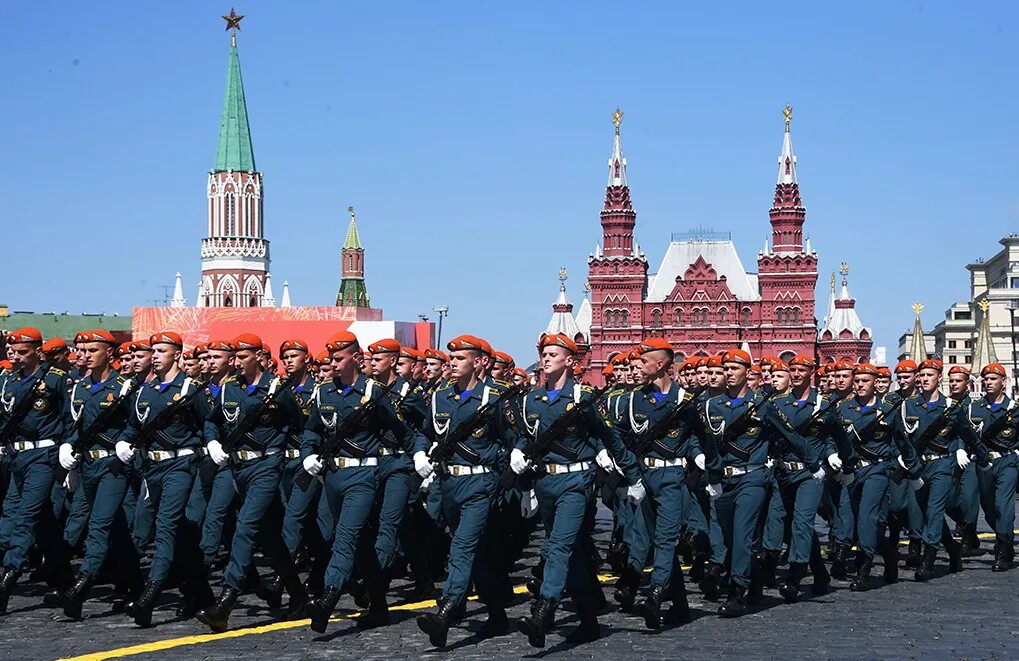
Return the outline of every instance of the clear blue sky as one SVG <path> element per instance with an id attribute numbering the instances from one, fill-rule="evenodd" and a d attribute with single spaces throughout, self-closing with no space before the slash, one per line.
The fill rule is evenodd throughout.
<path id="1" fill-rule="evenodd" d="M 623 137 L 640 242 L 655 269 L 673 232 L 700 225 L 731 231 L 747 268 L 752 270 L 768 226 L 785 103 L 795 106 L 793 132 L 809 235 L 821 258 L 818 296 L 823 311 L 828 273 L 847 260 L 860 314 L 893 356 L 898 335 L 911 326 L 911 302 L 923 300 L 925 328 L 968 291 L 967 262 L 996 253 L 1000 236 L 1019 229 L 1019 132 L 1016 128 L 1019 6 L 1007 3 L 888 2 L 828 3 L 612 3 L 590 2 L 238 3 L 245 18 L 238 39 L 257 164 L 266 177 L 265 213 L 276 295 L 289 279 L 295 305 L 332 303 L 348 204 L 357 207 L 370 294 L 388 318 L 413 319 L 442 302 L 451 306 L 444 335 L 473 331 L 527 363 L 557 292 L 559 266 L 570 269 L 570 295 L 579 306 L 588 255 L 597 243 L 615 105 L 624 109 Z M 161 298 L 175 271 L 183 271 L 188 299 L 195 297 L 204 229 L 206 172 L 213 165 L 229 43 L 221 18 L 231 4 L 189 3 L 6 3 L 0 11 L 4 106 L 0 128 L 3 227 L 16 249 L 6 250 L 0 300 L 15 309 L 128 312 L 132 306 Z"/>

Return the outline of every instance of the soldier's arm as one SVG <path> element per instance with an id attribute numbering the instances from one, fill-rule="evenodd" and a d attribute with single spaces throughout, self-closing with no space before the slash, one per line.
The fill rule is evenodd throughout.
<path id="1" fill-rule="evenodd" d="M 819 460 L 817 447 L 792 428 L 786 419 L 781 416 L 777 406 L 770 401 L 765 404 L 762 418 L 766 424 L 778 432 L 792 446 L 796 453 L 810 466 L 812 470 L 816 470 Z"/>
<path id="2" fill-rule="evenodd" d="M 958 449 L 963 449 L 968 453 L 975 455 L 979 463 L 983 463 L 988 455 L 989 449 L 970 421 L 967 408 L 960 406 L 950 427 L 953 431 L 953 447 L 950 448 L 953 452 Z M 985 426 L 989 423 L 985 422 Z"/>
<path id="3" fill-rule="evenodd" d="M 310 455 L 317 453 L 324 434 L 325 426 L 320 415 L 318 401 L 312 403 L 308 420 L 300 436 L 300 457 L 302 461 Z"/>
<path id="4" fill-rule="evenodd" d="M 909 479 L 914 480 L 920 477 L 922 470 L 915 446 L 906 433 L 901 415 L 890 413 L 888 417 L 878 425 L 878 430 L 883 430 L 890 434 L 899 452 Z"/>
<path id="5" fill-rule="evenodd" d="M 606 415 L 596 405 L 586 410 L 586 419 L 588 428 L 593 436 L 601 440 L 601 441 L 623 473 L 627 480 L 628 484 L 633 485 L 640 481 L 641 473 L 636 456 L 627 448 L 617 425 L 613 425 Z"/>
<path id="6" fill-rule="evenodd" d="M 377 393 L 376 397 L 381 398 L 374 411 L 376 420 L 380 425 L 393 432 L 397 439 L 400 447 L 406 452 L 414 453 L 421 449 L 427 449 L 427 442 L 419 431 L 411 427 L 397 411 L 391 399 L 383 393 Z"/>

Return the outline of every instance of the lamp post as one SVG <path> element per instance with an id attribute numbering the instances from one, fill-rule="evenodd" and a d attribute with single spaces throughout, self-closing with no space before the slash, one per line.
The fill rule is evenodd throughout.
<path id="1" fill-rule="evenodd" d="M 1007 307 L 1010 314 L 1012 354 L 1011 354 L 1013 386 L 1012 389 L 1014 399 L 1019 393 L 1019 361 L 1017 361 L 1016 313 L 1019 309 L 1019 300 L 1012 300 Z"/>
<path id="2" fill-rule="evenodd" d="M 436 347 L 441 349 L 442 322 L 444 318 L 448 313 L 448 305 L 438 305 L 433 308 L 434 312 L 438 313 L 439 317 L 436 342 Z"/>

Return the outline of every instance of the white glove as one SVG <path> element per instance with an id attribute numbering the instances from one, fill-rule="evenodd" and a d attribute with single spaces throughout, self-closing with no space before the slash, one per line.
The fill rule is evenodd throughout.
<path id="1" fill-rule="evenodd" d="M 74 455 L 73 448 L 69 443 L 64 443 L 60 445 L 58 452 L 58 458 L 60 466 L 67 471 L 70 471 L 76 468 L 78 464 L 78 460 Z"/>
<path id="2" fill-rule="evenodd" d="M 207 450 L 209 455 L 217 466 L 224 466 L 229 460 L 229 456 L 223 449 L 221 443 L 217 440 L 212 440 L 207 445 Z"/>
<path id="3" fill-rule="evenodd" d="M 897 457 L 897 461 L 900 466 L 904 469 L 907 469 L 906 465 L 905 465 L 903 457 L 900 455 L 898 456 Z"/>
<path id="4" fill-rule="evenodd" d="M 842 470 L 843 463 L 837 453 L 833 453 L 827 457 L 827 461 L 834 471 L 838 472 Z"/>
<path id="5" fill-rule="evenodd" d="M 526 519 L 532 518 L 534 516 L 538 513 L 538 503 L 535 491 L 532 488 L 532 490 L 521 492 L 521 515 Z"/>
<path id="6" fill-rule="evenodd" d="M 918 478 L 914 480 L 912 479 L 909 480 L 909 486 L 913 491 L 917 491 L 923 487 L 925 483 L 922 478 Z"/>
<path id="7" fill-rule="evenodd" d="M 627 487 L 626 498 L 635 505 L 640 503 L 646 495 L 646 491 L 642 481 L 638 480 L 636 483 Z"/>
<path id="8" fill-rule="evenodd" d="M 304 470 L 309 474 L 313 476 L 319 475 L 324 466 L 318 454 L 310 454 L 302 462 Z"/>
<path id="9" fill-rule="evenodd" d="M 716 483 L 712 484 L 709 484 L 704 488 L 709 497 L 709 500 L 714 500 L 722 495 L 723 489 L 721 483 Z"/>
<path id="10" fill-rule="evenodd" d="M 69 492 L 76 492 L 81 486 L 81 480 L 80 475 L 77 470 L 69 469 L 63 483 Z"/>
<path id="11" fill-rule="evenodd" d="M 961 469 L 965 469 L 971 462 L 970 458 L 967 452 L 963 449 L 958 449 L 956 452 L 956 460 L 957 464 Z"/>
<path id="12" fill-rule="evenodd" d="M 528 463 L 525 456 L 522 451 L 517 448 L 513 448 L 510 455 L 510 466 L 512 471 L 517 475 L 523 474 L 528 469 Z"/>
<path id="13" fill-rule="evenodd" d="M 595 460 L 597 465 L 605 471 L 612 471 L 614 468 L 614 462 L 606 448 L 597 453 Z"/>
<path id="14" fill-rule="evenodd" d="M 819 468 L 816 472 L 812 473 L 811 477 L 814 481 L 818 483 L 822 483 L 825 477 L 825 471 Z"/>
<path id="15" fill-rule="evenodd" d="M 697 467 L 699 469 L 703 471 L 706 470 L 706 459 L 704 454 L 700 452 L 694 459 L 694 463 Z"/>
<path id="16" fill-rule="evenodd" d="M 428 457 L 424 451 L 418 450 L 413 456 L 415 470 L 421 478 L 426 478 L 433 473 L 434 469 L 428 458 Z"/>
<path id="17" fill-rule="evenodd" d="M 850 486 L 855 479 L 855 474 L 850 473 L 850 474 L 841 473 L 835 476 L 836 481 L 844 487 Z"/>
<path id="18" fill-rule="evenodd" d="M 434 472 L 424 479 L 421 485 L 420 490 L 424 492 L 428 491 L 435 478 L 435 474 Z"/>
<path id="19" fill-rule="evenodd" d="M 125 441 L 118 441 L 115 445 L 115 451 L 116 455 L 123 463 L 127 464 L 132 462 L 135 456 L 136 452 L 134 448 L 130 444 Z"/>

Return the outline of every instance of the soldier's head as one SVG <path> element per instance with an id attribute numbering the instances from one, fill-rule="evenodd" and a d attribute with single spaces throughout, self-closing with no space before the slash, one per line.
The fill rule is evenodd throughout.
<path id="1" fill-rule="evenodd" d="M 971 374 L 969 368 L 959 365 L 954 365 L 949 370 L 948 377 L 949 395 L 955 399 L 961 399 L 970 393 Z"/>
<path id="2" fill-rule="evenodd" d="M 131 343 L 132 358 L 135 374 L 141 375 L 144 379 L 152 370 L 152 365 L 153 353 L 152 348 L 149 344 L 147 339 L 139 339 Z"/>
<path id="3" fill-rule="evenodd" d="M 558 380 L 565 373 L 571 375 L 576 361 L 577 345 L 573 340 L 564 334 L 543 334 L 539 340 L 538 347 L 540 354 L 541 371 L 545 376 L 547 384 Z"/>
<path id="4" fill-rule="evenodd" d="M 640 357 L 641 350 L 639 345 L 630 351 L 627 357 L 629 382 L 640 385 L 647 381 L 643 373 L 642 364 Z"/>
<path id="5" fill-rule="evenodd" d="M 722 366 L 726 388 L 735 391 L 743 388 L 747 383 L 747 376 L 752 364 L 751 356 L 746 351 L 739 349 L 734 349 L 726 352 L 722 357 Z"/>
<path id="6" fill-rule="evenodd" d="M 244 333 L 234 338 L 231 343 L 235 349 L 234 356 L 234 368 L 237 374 L 243 376 L 248 383 L 253 383 L 263 371 L 263 343 L 259 336 L 249 333 Z"/>
<path id="7" fill-rule="evenodd" d="M 302 375 L 307 371 L 309 360 L 309 347 L 308 343 L 300 339 L 290 339 L 285 341 L 280 345 L 279 354 L 283 364 L 284 370 L 287 375 L 297 374 Z"/>
<path id="8" fill-rule="evenodd" d="M 725 388 L 725 372 L 722 361 L 724 355 L 715 355 L 707 357 L 701 359 L 703 366 L 703 383 L 699 383 L 700 387 L 705 387 L 715 391 L 720 391 Z M 699 373 L 702 368 L 698 368 Z"/>
<path id="9" fill-rule="evenodd" d="M 424 353 L 426 358 L 425 373 L 425 378 L 431 381 L 441 378 L 444 364 L 448 361 L 448 356 L 444 353 L 436 349 L 427 348 Z"/>
<path id="10" fill-rule="evenodd" d="M 890 369 L 886 366 L 878 366 L 878 374 L 876 380 L 876 392 L 880 395 L 885 395 L 890 391 L 891 379 L 891 374 Z"/>
<path id="11" fill-rule="evenodd" d="M 333 377 L 333 369 L 329 352 L 325 350 L 315 356 L 315 360 L 317 367 L 317 378 L 321 381 L 330 381 Z"/>
<path id="12" fill-rule="evenodd" d="M 420 381 L 424 378 L 426 366 L 426 360 L 423 352 L 415 349 L 415 355 L 416 359 L 413 370 L 413 381 Z"/>
<path id="13" fill-rule="evenodd" d="M 801 354 L 797 354 L 789 360 L 790 379 L 792 387 L 796 389 L 801 389 L 809 387 L 814 372 L 815 362 L 813 358 L 809 356 Z"/>
<path id="14" fill-rule="evenodd" d="M 899 362 L 895 369 L 895 375 L 899 390 L 905 393 L 911 393 L 916 386 L 917 370 L 917 364 L 912 360 L 907 359 Z"/>
<path id="15" fill-rule="evenodd" d="M 761 365 L 751 365 L 748 371 L 746 379 L 747 386 L 751 389 L 758 389 L 763 382 L 768 382 L 768 377 L 764 374 Z"/>
<path id="16" fill-rule="evenodd" d="M 355 335 L 348 331 L 340 331 L 332 336 L 327 342 L 326 347 L 329 353 L 332 370 L 332 378 L 339 379 L 344 383 L 349 384 L 353 382 L 361 368 L 361 348 Z"/>
<path id="17" fill-rule="evenodd" d="M 148 344 L 151 349 L 151 360 L 152 370 L 162 379 L 177 369 L 183 350 L 183 339 L 179 334 L 169 331 L 163 331 L 150 336 Z"/>
<path id="18" fill-rule="evenodd" d="M 183 351 L 182 358 L 185 373 L 191 378 L 198 378 L 200 374 L 200 363 L 199 358 L 194 354 L 194 349 Z"/>
<path id="19" fill-rule="evenodd" d="M 257 361 L 262 371 L 270 371 L 272 360 L 271 350 L 267 343 L 262 343 L 261 351 L 256 351 Z"/>
<path id="20" fill-rule="evenodd" d="M 833 375 L 833 387 L 836 392 L 846 394 L 853 389 L 855 371 L 854 366 L 849 360 L 843 360 L 836 363 L 831 371 Z"/>
<path id="21" fill-rule="evenodd" d="M 852 390 L 856 397 L 864 402 L 868 401 L 876 395 L 875 385 L 877 370 L 873 365 L 866 363 L 862 363 L 854 367 L 852 382 Z"/>
<path id="22" fill-rule="evenodd" d="M 398 360 L 401 356 L 401 345 L 395 338 L 384 338 L 369 345 L 371 376 L 383 383 L 389 383 L 396 370 Z"/>
<path id="23" fill-rule="evenodd" d="M 981 382 L 982 388 L 987 398 L 993 402 L 1004 392 L 1006 383 L 1006 369 L 1001 363 L 990 363 L 982 368 L 981 373 Z"/>
<path id="24" fill-rule="evenodd" d="M 525 370 L 521 368 L 514 368 L 512 375 L 512 380 L 514 385 L 525 385 L 530 382 L 529 376 Z"/>
<path id="25" fill-rule="evenodd" d="M 207 354 L 208 373 L 212 379 L 220 380 L 229 374 L 233 371 L 233 358 L 234 348 L 231 343 L 223 340 L 212 340 L 207 345 Z"/>
<path id="26" fill-rule="evenodd" d="M 942 361 L 935 359 L 926 359 L 918 365 L 917 376 L 917 380 L 920 390 L 926 394 L 931 394 L 939 389 L 942 377 L 943 367 Z"/>
<path id="27" fill-rule="evenodd" d="M 414 349 L 410 347 L 401 347 L 396 357 L 395 368 L 400 377 L 408 381 L 413 379 L 414 370 L 417 357 Z"/>
<path id="28" fill-rule="evenodd" d="M 770 381 L 772 389 L 777 393 L 786 393 L 790 388 L 792 383 L 791 370 L 790 366 L 781 360 L 776 360 L 772 366 Z"/>
<path id="29" fill-rule="evenodd" d="M 668 374 L 669 369 L 672 365 L 674 360 L 674 350 L 670 343 L 663 338 L 652 337 L 644 340 L 640 346 L 640 369 L 644 382 L 651 382 Z"/>
<path id="30" fill-rule="evenodd" d="M 45 358 L 50 364 L 66 369 L 70 364 L 68 358 L 70 353 L 66 341 L 62 338 L 51 338 L 43 343 L 42 347 L 42 351 Z"/>
<path id="31" fill-rule="evenodd" d="M 9 351 L 9 358 L 16 369 L 20 369 L 26 372 L 34 371 L 43 360 L 41 332 L 35 327 L 25 327 L 8 333 L 6 340 Z"/>
<path id="32" fill-rule="evenodd" d="M 132 342 L 124 342 L 117 347 L 115 353 L 120 362 L 119 371 L 123 376 L 130 376 L 134 374 L 135 368 L 131 346 Z M 79 369 L 83 372 L 87 369 L 84 362 Z M 85 359 L 84 349 L 78 353 Z"/>
<path id="33" fill-rule="evenodd" d="M 110 367 L 114 357 L 116 341 L 110 332 L 100 329 L 87 331 L 87 339 L 82 345 L 81 352 L 85 354 L 86 366 L 95 375 L 101 374 Z"/>
<path id="34" fill-rule="evenodd" d="M 468 380 L 474 377 L 484 369 L 484 354 L 483 346 L 476 337 L 469 335 L 461 335 L 450 340 L 447 344 L 447 349 L 449 353 L 449 377 L 458 380 Z"/>
<path id="35" fill-rule="evenodd" d="M 491 370 L 491 376 L 495 379 L 507 381 L 509 380 L 513 369 L 515 365 L 513 358 L 507 353 L 499 351 L 493 351 L 493 362 Z"/>

